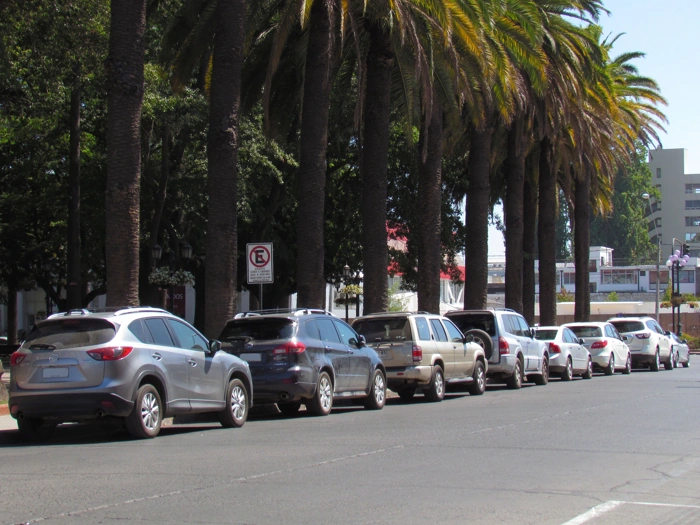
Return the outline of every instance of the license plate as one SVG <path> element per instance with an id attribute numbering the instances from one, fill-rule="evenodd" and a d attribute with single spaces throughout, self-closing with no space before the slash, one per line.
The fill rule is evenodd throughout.
<path id="1" fill-rule="evenodd" d="M 63 367 L 59 368 L 44 368 L 42 372 L 43 378 L 66 378 L 69 376 L 69 372 L 68 368 Z"/>
<path id="2" fill-rule="evenodd" d="M 260 362 L 261 360 L 261 354 L 259 353 L 243 353 L 239 355 L 241 359 L 248 362 Z"/>
<path id="3" fill-rule="evenodd" d="M 385 349 L 377 349 L 376 351 L 379 357 L 384 358 L 382 357 L 387 357 L 387 350 Z"/>

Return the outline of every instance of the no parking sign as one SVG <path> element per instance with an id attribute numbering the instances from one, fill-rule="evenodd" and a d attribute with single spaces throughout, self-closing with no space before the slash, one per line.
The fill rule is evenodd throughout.
<path id="1" fill-rule="evenodd" d="M 262 284 L 274 282 L 273 265 L 273 247 L 272 243 L 249 243 L 247 246 L 247 280 L 248 284 Z"/>

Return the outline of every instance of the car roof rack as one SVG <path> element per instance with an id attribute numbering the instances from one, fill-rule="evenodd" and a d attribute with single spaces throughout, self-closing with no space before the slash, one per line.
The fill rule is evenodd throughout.
<path id="1" fill-rule="evenodd" d="M 369 314 L 366 314 L 366 316 L 375 315 L 402 314 L 409 314 L 432 315 L 440 315 L 438 314 L 434 314 L 430 312 L 424 311 L 381 311 L 379 312 L 373 312 Z"/>
<path id="2" fill-rule="evenodd" d="M 72 309 L 65 312 L 61 312 L 50 315 L 48 319 L 73 316 L 82 316 L 97 313 L 112 313 L 116 316 L 132 313 L 148 312 L 169 313 L 168 311 L 160 308 L 146 306 L 126 307 L 123 306 L 119 307 L 105 307 L 86 309 L 87 308 L 77 309 Z"/>
<path id="3" fill-rule="evenodd" d="M 326 315 L 336 317 L 333 313 L 323 309 L 307 308 L 278 308 L 274 309 L 255 310 L 246 312 L 242 312 L 235 315 L 234 319 L 267 315 L 282 314 L 290 314 L 297 316 L 313 314 Z"/>

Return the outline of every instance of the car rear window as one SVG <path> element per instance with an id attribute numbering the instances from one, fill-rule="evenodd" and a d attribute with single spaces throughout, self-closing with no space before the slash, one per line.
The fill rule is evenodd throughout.
<path id="1" fill-rule="evenodd" d="M 556 330 L 536 329 L 535 336 L 536 339 L 541 340 L 550 341 L 555 339 L 558 331 Z"/>
<path id="2" fill-rule="evenodd" d="M 108 321 L 101 319 L 70 318 L 45 321 L 35 325 L 26 338 L 25 347 L 32 349 L 47 349 L 52 350 L 64 348 L 71 348 L 98 345 L 109 342 L 114 338 L 117 327 Z"/>
<path id="3" fill-rule="evenodd" d="M 622 333 L 629 332 L 634 332 L 643 330 L 646 328 L 643 322 L 637 321 L 610 321 L 616 327 L 618 331 Z"/>
<path id="4" fill-rule="evenodd" d="M 496 335 L 495 318 L 490 314 L 470 314 L 468 315 L 462 315 L 448 316 L 451 321 L 454 322 L 461 331 L 466 334 L 467 331 L 474 329 L 478 329 L 484 331 L 492 337 Z"/>
<path id="5" fill-rule="evenodd" d="M 359 334 L 364 336 L 368 342 L 381 341 L 412 341 L 410 325 L 408 318 L 402 318 L 387 318 L 359 320 L 355 322 L 352 326 Z"/>
<path id="6" fill-rule="evenodd" d="M 269 340 L 288 339 L 294 337 L 294 323 L 291 319 L 271 318 L 251 318 L 230 321 L 223 330 L 219 338 L 221 342 L 229 342 L 242 339 L 262 341 Z"/>
<path id="7" fill-rule="evenodd" d="M 570 326 L 569 328 L 579 337 L 583 338 L 588 337 L 602 337 L 602 331 L 600 327 L 594 326 Z"/>

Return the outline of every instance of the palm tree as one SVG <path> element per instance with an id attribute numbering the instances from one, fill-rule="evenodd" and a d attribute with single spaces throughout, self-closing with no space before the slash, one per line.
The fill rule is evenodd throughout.
<path id="1" fill-rule="evenodd" d="M 106 207 L 106 242 L 105 252 L 106 266 L 107 306 L 138 305 L 140 177 L 141 158 L 140 137 L 141 110 L 144 90 L 144 39 L 146 16 L 146 0 L 112 1 L 109 47 L 109 52 L 106 63 L 108 79 L 108 148 L 107 177 L 105 193 Z"/>
<path id="2" fill-rule="evenodd" d="M 237 173 L 238 129 L 241 87 L 241 73 L 244 56 L 244 46 L 246 14 L 246 0 L 217 0 L 216 5 L 212 61 L 208 145 L 208 170 L 207 191 L 209 200 L 207 234 L 205 244 L 206 255 L 205 278 L 205 334 L 209 337 L 216 337 L 226 322 L 234 313 L 237 278 L 237 212 Z"/>

